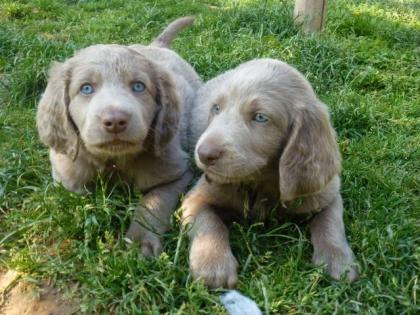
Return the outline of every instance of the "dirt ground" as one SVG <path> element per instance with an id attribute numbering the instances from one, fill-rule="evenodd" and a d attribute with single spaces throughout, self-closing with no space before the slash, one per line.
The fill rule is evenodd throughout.
<path id="1" fill-rule="evenodd" d="M 0 270 L 0 315 L 64 315 L 77 314 L 79 309 L 75 302 L 72 303 L 65 299 L 62 294 L 58 290 L 47 284 L 37 285 L 24 281 L 22 275 L 13 270 L 3 271 Z"/>

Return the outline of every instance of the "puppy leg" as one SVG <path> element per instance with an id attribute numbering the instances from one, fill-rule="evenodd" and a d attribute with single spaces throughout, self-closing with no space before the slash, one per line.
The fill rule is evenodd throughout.
<path id="1" fill-rule="evenodd" d="M 178 202 L 180 194 L 185 190 L 192 178 L 192 173 L 188 170 L 181 178 L 171 183 L 157 187 L 145 195 L 142 203 L 136 211 L 133 219 L 127 232 L 126 237 L 134 241 L 139 241 L 141 246 L 141 251 L 144 256 L 157 256 L 162 250 L 161 234 L 168 230 L 171 216 Z"/>
<path id="2" fill-rule="evenodd" d="M 52 173 L 53 179 L 57 182 L 61 183 L 64 187 L 70 191 L 77 193 L 86 193 L 87 191 L 85 185 L 92 179 L 95 174 L 95 170 L 86 160 L 79 156 L 75 161 L 71 160 L 68 156 L 56 152 L 50 149 L 50 159 L 52 166 Z"/>
<path id="3" fill-rule="evenodd" d="M 357 269 L 354 265 L 354 255 L 347 242 L 345 234 L 343 219 L 343 206 L 341 197 L 339 193 L 332 203 L 315 216 L 310 224 L 311 236 L 311 240 L 314 248 L 313 263 L 317 265 L 326 264 L 329 275 L 334 279 L 339 280 L 342 274 L 346 272 L 347 281 L 352 282 L 358 278 L 358 274 Z"/>
<path id="4" fill-rule="evenodd" d="M 191 245 L 190 250 L 190 268 L 194 279 L 202 279 L 206 285 L 212 288 L 223 287 L 232 288 L 236 286 L 238 280 L 237 271 L 238 264 L 232 253 L 229 242 L 228 229 L 222 221 L 216 214 L 208 203 L 204 201 L 200 191 L 206 187 L 201 187 L 199 182 L 192 192 L 187 196 L 182 205 L 182 223 L 184 227 L 188 225 Z"/>

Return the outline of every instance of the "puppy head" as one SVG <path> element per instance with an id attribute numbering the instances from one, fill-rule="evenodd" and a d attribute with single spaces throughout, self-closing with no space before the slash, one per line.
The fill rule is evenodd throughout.
<path id="1" fill-rule="evenodd" d="M 328 113 L 324 105 L 318 101 L 310 85 L 302 75 L 287 64 L 273 60 L 264 59 L 249 62 L 223 76 L 222 79 L 216 78 L 204 86 L 206 98 L 196 100 L 205 103 L 209 113 L 209 125 L 198 141 L 195 150 L 195 157 L 197 164 L 211 180 L 222 183 L 234 183 L 265 180 L 261 176 L 262 171 L 271 165 L 278 164 L 280 197 L 284 202 L 298 197 L 319 192 L 340 170 L 340 158 L 335 139 L 335 135 L 330 123 Z"/>
<path id="2" fill-rule="evenodd" d="M 91 154 L 107 157 L 112 157 L 138 153 L 152 147 L 157 154 L 160 150 L 161 146 L 170 141 L 177 129 L 179 117 L 178 99 L 172 79 L 168 73 L 137 52 L 127 47 L 115 45 L 95 45 L 82 50 L 66 62 L 54 64 L 49 74 L 48 84 L 39 104 L 37 115 L 37 126 L 42 141 L 56 151 L 74 157 L 80 140 Z"/>

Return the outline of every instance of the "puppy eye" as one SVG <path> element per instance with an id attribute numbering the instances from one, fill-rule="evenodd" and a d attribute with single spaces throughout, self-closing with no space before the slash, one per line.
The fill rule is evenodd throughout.
<path id="1" fill-rule="evenodd" d="M 136 82 L 132 83 L 132 87 L 131 87 L 133 92 L 138 92 L 136 93 L 143 92 L 145 89 L 145 85 L 141 82 L 137 81 L 139 82 Z"/>
<path id="2" fill-rule="evenodd" d="M 255 114 L 252 119 L 254 121 L 260 123 L 264 123 L 268 121 L 268 117 L 265 115 L 261 113 L 255 113 Z"/>
<path id="3" fill-rule="evenodd" d="M 219 105 L 218 104 L 214 104 L 211 109 L 211 111 L 213 114 L 217 114 L 219 113 L 221 109 Z"/>
<path id="4" fill-rule="evenodd" d="M 88 95 L 93 93 L 94 91 L 94 89 L 92 85 L 88 83 L 81 85 L 80 92 L 83 94 Z"/>

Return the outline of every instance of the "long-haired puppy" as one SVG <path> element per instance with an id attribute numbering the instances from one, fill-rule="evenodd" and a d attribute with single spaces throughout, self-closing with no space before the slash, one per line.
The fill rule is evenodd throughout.
<path id="1" fill-rule="evenodd" d="M 249 217 L 262 217 L 276 208 L 277 214 L 314 214 L 310 224 L 311 238 L 314 249 L 313 260 L 314 264 L 326 264 L 328 273 L 336 280 L 345 274 L 349 281 L 356 280 L 357 274 L 353 254 L 346 240 L 343 219 L 343 207 L 340 191 L 340 157 L 335 136 L 326 106 L 319 101 L 307 80 L 295 69 L 283 62 L 271 59 L 258 59 L 246 63 L 209 81 L 198 91 L 192 113 L 191 140 L 195 147 L 195 162 L 204 173 L 195 186 L 187 195 L 182 205 L 183 225 L 192 225 L 189 233 L 191 242 L 190 253 L 190 267 L 194 278 L 201 278 L 210 287 L 234 287 L 237 282 L 237 262 L 230 248 L 228 230 L 221 217 L 240 215 L 246 212 Z"/>
<path id="2" fill-rule="evenodd" d="M 193 23 L 194 17 L 185 17 L 172 22 L 149 46 L 95 45 L 81 50 L 63 63 L 55 63 L 50 70 L 47 87 L 40 101 L 37 113 L 37 126 L 41 140 L 48 146 L 54 180 L 61 183 L 69 190 L 75 192 L 85 192 L 87 184 L 93 180 L 98 173 L 118 172 L 120 177 L 145 193 L 127 232 L 127 238 L 140 242 L 143 255 L 157 255 L 162 248 L 160 235 L 167 229 L 170 217 L 179 199 L 180 194 L 185 190 L 192 176 L 189 170 L 188 156 L 181 147 L 187 145 L 186 132 L 187 116 L 197 90 L 201 85 L 201 80 L 191 66 L 168 47 L 178 32 Z"/>

